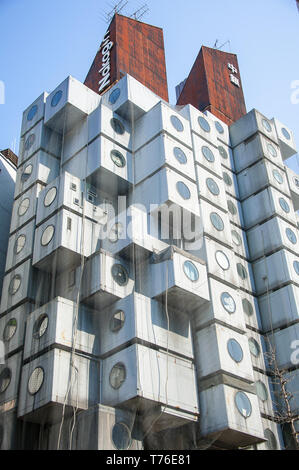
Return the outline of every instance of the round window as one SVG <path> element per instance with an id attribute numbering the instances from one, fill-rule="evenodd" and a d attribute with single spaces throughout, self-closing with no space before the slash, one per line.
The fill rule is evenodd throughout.
<path id="1" fill-rule="evenodd" d="M 210 132 L 211 128 L 210 130 L 210 125 L 206 119 L 201 116 L 198 118 L 198 122 L 201 128 L 206 132 Z"/>
<path id="2" fill-rule="evenodd" d="M 199 277 L 199 273 L 197 267 L 190 261 L 185 261 L 183 267 L 183 268 L 185 274 L 188 279 L 194 282 L 198 281 Z"/>
<path id="3" fill-rule="evenodd" d="M 289 227 L 288 229 L 287 227 L 286 232 L 287 237 L 291 243 L 295 245 L 297 243 L 297 239 L 296 235 L 293 230 L 292 231 Z"/>
<path id="4" fill-rule="evenodd" d="M 224 129 L 220 122 L 216 121 L 215 123 L 215 127 L 219 134 L 223 134 L 224 133 Z"/>
<path id="5" fill-rule="evenodd" d="M 284 198 L 280 198 L 279 201 L 280 206 L 284 212 L 288 213 L 290 212 L 290 208 L 287 202 Z"/>
<path id="6" fill-rule="evenodd" d="M 268 151 L 273 158 L 276 158 L 277 156 L 277 152 L 275 148 L 272 144 L 268 143 L 267 146 Z"/>
<path id="7" fill-rule="evenodd" d="M 251 316 L 252 316 L 254 312 L 253 311 L 253 307 L 251 303 L 246 299 L 243 299 L 242 302 L 243 310 L 246 315 L 250 317 Z"/>
<path id="8" fill-rule="evenodd" d="M 121 237 L 123 231 L 123 227 L 121 223 L 115 223 L 111 228 L 109 234 L 109 241 L 113 243 L 116 243 Z"/>
<path id="9" fill-rule="evenodd" d="M 36 105 L 32 106 L 27 115 L 27 121 L 31 121 L 35 116 L 37 112 L 38 108 L 38 107 L 39 106 Z"/>
<path id="10" fill-rule="evenodd" d="M 28 180 L 32 173 L 33 169 L 33 165 L 32 164 L 28 164 L 30 165 L 27 165 L 22 173 L 21 178 L 22 182 L 26 182 Z"/>
<path id="11" fill-rule="evenodd" d="M 234 230 L 233 229 L 231 233 L 233 242 L 236 246 L 240 246 L 242 244 L 242 240 L 240 235 Z"/>
<path id="12" fill-rule="evenodd" d="M 227 343 L 227 347 L 229 354 L 234 361 L 238 363 L 242 361 L 243 357 L 243 351 L 239 343 L 234 339 L 230 339 Z"/>
<path id="13" fill-rule="evenodd" d="M 239 277 L 243 280 L 245 280 L 248 276 L 247 271 L 243 265 L 239 263 L 237 263 L 237 270 Z"/>
<path id="14" fill-rule="evenodd" d="M 178 148 L 180 147 L 175 147 L 173 150 L 174 155 L 178 162 L 182 164 L 186 164 L 187 162 L 187 158 L 185 154 L 182 149 Z"/>
<path id="15" fill-rule="evenodd" d="M 110 121 L 111 126 L 115 133 L 119 134 L 121 135 L 125 133 L 125 129 L 123 125 L 118 119 L 114 118 L 113 117 Z"/>
<path id="16" fill-rule="evenodd" d="M 264 128 L 267 132 L 271 132 L 272 130 L 272 128 L 270 124 L 266 119 L 262 119 L 262 124 Z"/>
<path id="17" fill-rule="evenodd" d="M 50 225 L 44 230 L 42 235 L 41 238 L 41 244 L 42 246 L 46 246 L 50 243 L 53 238 L 55 231 L 55 227 L 52 225 Z"/>
<path id="18" fill-rule="evenodd" d="M 221 193 L 220 192 L 219 188 L 216 182 L 211 178 L 207 178 L 206 180 L 206 184 L 209 190 L 213 195 L 217 196 Z"/>
<path id="19" fill-rule="evenodd" d="M 220 154 L 223 159 L 228 159 L 228 154 L 224 147 L 223 146 L 219 146 L 218 149 Z"/>
<path id="20" fill-rule="evenodd" d="M 15 242 L 14 249 L 15 254 L 19 254 L 23 249 L 26 243 L 26 236 L 24 234 L 20 234 L 22 235 L 19 235 Z"/>
<path id="21" fill-rule="evenodd" d="M 283 178 L 281 174 L 275 169 L 274 169 L 272 173 L 276 181 L 280 184 L 284 183 L 283 182 Z"/>
<path id="22" fill-rule="evenodd" d="M 205 146 L 203 146 L 202 149 L 202 153 L 206 160 L 210 162 L 214 162 L 215 160 L 214 154 L 213 153 L 209 147 Z"/>
<path id="23" fill-rule="evenodd" d="M 35 395 L 41 388 L 44 380 L 44 372 L 43 368 L 39 367 L 37 367 L 32 373 L 29 379 L 28 384 L 28 391 L 31 395 Z"/>
<path id="24" fill-rule="evenodd" d="M 222 218 L 216 213 L 211 213 L 210 215 L 210 219 L 212 224 L 216 230 L 221 231 L 225 230 L 224 229 L 224 224 Z"/>
<path id="25" fill-rule="evenodd" d="M 119 98 L 121 93 L 120 88 L 115 88 L 117 89 L 114 89 L 111 93 L 109 97 L 109 101 L 111 104 L 115 104 L 116 102 Z"/>
<path id="26" fill-rule="evenodd" d="M 176 188 L 179 194 L 183 199 L 187 200 L 191 198 L 191 194 L 189 189 L 187 185 L 181 181 L 180 181 L 176 183 Z"/>
<path id="27" fill-rule="evenodd" d="M 227 186 L 232 186 L 233 182 L 229 174 L 225 172 L 223 172 L 223 177 L 224 181 Z"/>
<path id="28" fill-rule="evenodd" d="M 25 147 L 25 151 L 27 151 L 31 148 L 35 141 L 35 138 L 36 140 L 35 134 L 30 134 L 27 138 L 25 142 L 24 149 Z"/>
<path id="29" fill-rule="evenodd" d="M 116 166 L 122 168 L 126 166 L 126 160 L 124 156 L 118 151 L 116 150 L 112 150 L 110 155 L 113 162 Z"/>
<path id="30" fill-rule="evenodd" d="M 298 276 L 299 274 L 299 263 L 298 261 L 294 261 L 293 266 L 295 271 Z"/>
<path id="31" fill-rule="evenodd" d="M 229 293 L 225 292 L 221 294 L 221 301 L 222 305 L 227 312 L 231 314 L 235 313 L 236 309 L 236 304 L 233 298 Z"/>
<path id="32" fill-rule="evenodd" d="M 245 418 L 251 417 L 250 416 L 252 412 L 252 408 L 251 403 L 247 395 L 243 392 L 240 391 L 236 393 L 235 398 L 235 403 L 238 410 L 241 415 Z"/>
<path id="33" fill-rule="evenodd" d="M 62 90 L 58 90 L 60 91 L 57 91 L 53 97 L 52 96 L 51 105 L 52 107 L 56 107 L 60 101 L 62 97 L 63 93 Z"/>
<path id="34" fill-rule="evenodd" d="M 51 205 L 54 201 L 56 197 L 57 193 L 57 188 L 55 187 L 51 187 L 53 188 L 49 189 L 45 196 L 44 201 L 44 206 L 47 207 Z"/>
<path id="35" fill-rule="evenodd" d="M 17 329 L 17 322 L 16 318 L 12 318 L 6 323 L 3 334 L 3 338 L 4 342 L 6 342 L 10 341 L 15 334 Z"/>
<path id="36" fill-rule="evenodd" d="M 277 441 L 275 436 L 273 432 L 269 429 L 265 429 L 264 434 L 265 439 L 267 439 L 267 441 L 265 444 L 267 449 L 270 450 L 277 450 Z"/>
<path id="37" fill-rule="evenodd" d="M 184 129 L 184 127 L 181 121 L 177 116 L 173 115 L 172 115 L 170 119 L 173 126 L 178 132 L 182 132 Z"/>
<path id="38" fill-rule="evenodd" d="M 4 368 L 0 374 L 0 393 L 4 393 L 10 385 L 11 379 L 12 374 L 10 369 L 8 368 Z"/>
<path id="39" fill-rule="evenodd" d="M 39 316 L 39 317 L 35 322 L 33 329 L 33 336 L 35 339 L 39 339 L 46 333 L 48 326 L 49 319 L 47 315 L 45 314 L 43 314 Z"/>
<path id="40" fill-rule="evenodd" d="M 117 450 L 126 450 L 130 448 L 132 444 L 131 432 L 130 431 L 128 427 L 123 423 L 118 423 L 113 426 L 112 433 L 112 440 L 114 445 Z"/>
<path id="41" fill-rule="evenodd" d="M 28 198 L 24 198 L 20 203 L 18 209 L 18 215 L 21 216 L 25 215 L 29 208 L 30 204 L 30 199 Z"/>
<path id="42" fill-rule="evenodd" d="M 215 254 L 215 257 L 216 261 L 220 267 L 224 270 L 228 270 L 230 266 L 230 263 L 228 258 L 225 253 L 221 251 L 217 251 Z"/>
<path id="43" fill-rule="evenodd" d="M 124 311 L 120 310 L 119 310 L 113 314 L 110 321 L 110 328 L 112 332 L 117 332 L 123 328 L 125 321 L 125 315 Z"/>
<path id="44" fill-rule="evenodd" d="M 266 387 L 264 383 L 260 381 L 259 381 L 255 383 L 256 389 L 256 391 L 257 395 L 261 401 L 266 402 L 268 398 L 268 392 Z"/>
<path id="45" fill-rule="evenodd" d="M 128 282 L 128 274 L 125 268 L 120 264 L 115 264 L 112 268 L 112 275 L 115 282 L 121 286 L 123 286 L 127 284 Z"/>
<path id="46" fill-rule="evenodd" d="M 299 188 L 299 179 L 296 177 L 294 177 L 293 180 L 296 186 Z"/>
<path id="47" fill-rule="evenodd" d="M 9 287 L 9 291 L 10 295 L 15 295 L 18 291 L 21 285 L 21 282 L 22 280 L 20 275 L 16 275 L 11 279 Z"/>
<path id="48" fill-rule="evenodd" d="M 110 373 L 109 380 L 111 387 L 115 389 L 119 389 L 125 381 L 126 379 L 126 369 L 123 363 L 117 363 L 112 369 Z"/>
<path id="49" fill-rule="evenodd" d="M 282 128 L 281 131 L 282 129 L 282 133 L 284 137 L 288 140 L 292 139 L 291 138 L 291 135 L 290 134 L 287 130 L 286 128 Z"/>
<path id="50" fill-rule="evenodd" d="M 254 357 L 259 357 L 259 356 L 261 352 L 260 347 L 257 341 L 253 338 L 249 338 L 248 342 L 250 351 L 251 353 Z"/>
<path id="51" fill-rule="evenodd" d="M 237 214 L 237 209 L 234 203 L 230 200 L 228 200 L 227 203 L 228 209 L 231 215 L 233 215 L 233 216 Z"/>

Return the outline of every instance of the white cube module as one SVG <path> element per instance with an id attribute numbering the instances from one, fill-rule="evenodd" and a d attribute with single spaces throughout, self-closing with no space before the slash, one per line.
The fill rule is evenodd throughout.
<path id="1" fill-rule="evenodd" d="M 221 178 L 222 178 L 221 156 L 217 147 L 211 143 L 206 141 L 201 137 L 195 134 L 192 134 L 192 137 L 194 153 L 195 163 L 197 163 L 201 166 L 210 172 Z"/>
<path id="2" fill-rule="evenodd" d="M 1 305 L 0 312 L 2 313 L 13 308 L 15 306 L 20 303 L 33 298 L 33 287 L 32 278 L 31 259 L 21 264 L 13 270 L 6 274 L 3 281 L 3 288 L 1 300 Z"/>
<path id="3" fill-rule="evenodd" d="M 261 317 L 257 298 L 253 296 L 249 293 L 242 290 L 240 293 L 244 318 L 246 325 L 257 330 L 261 330 L 262 326 Z"/>
<path id="4" fill-rule="evenodd" d="M 34 309 L 34 305 L 28 302 L 11 311 L 5 315 L 0 319 L 0 338 L 4 344 L 5 354 L 11 354 L 16 351 L 20 349 L 24 344 L 25 325 L 24 318 Z"/>
<path id="5" fill-rule="evenodd" d="M 243 116 L 232 124 L 229 128 L 232 147 L 235 147 L 239 144 L 244 141 L 258 132 L 263 133 L 266 137 L 270 139 L 275 143 L 277 143 L 277 136 L 275 127 L 272 122 L 263 115 L 258 111 L 256 109 L 252 109 L 250 112 Z"/>
<path id="6" fill-rule="evenodd" d="M 283 160 L 285 160 L 297 153 L 296 146 L 294 139 L 294 135 L 292 131 L 290 129 L 280 122 L 275 118 L 274 119 L 273 117 L 272 122 L 274 124 L 277 134 L 278 142 L 280 147 Z"/>
<path id="7" fill-rule="evenodd" d="M 284 450 L 283 440 L 282 436 L 281 427 L 271 420 L 266 419 L 262 417 L 262 423 L 264 431 L 264 436 L 266 440 L 265 442 L 257 445 L 257 450 Z"/>
<path id="8" fill-rule="evenodd" d="M 276 405 L 277 397 L 274 396 L 273 389 L 273 384 L 275 381 L 275 379 L 267 376 L 267 375 L 262 373 L 258 371 L 254 371 L 255 384 L 255 388 L 258 399 L 260 411 L 262 415 L 265 415 L 274 418 L 276 415 L 276 410 L 277 412 Z"/>
<path id="9" fill-rule="evenodd" d="M 293 170 L 286 166 L 286 168 L 285 166 L 287 176 L 290 193 L 293 202 L 294 210 L 297 211 L 299 210 L 299 176 Z"/>
<path id="10" fill-rule="evenodd" d="M 32 256 L 33 250 L 33 245 L 35 225 L 35 220 L 31 220 L 20 229 L 10 236 L 8 243 L 7 253 L 6 260 L 6 271 L 10 270 L 18 264 L 23 262 L 27 259 Z"/>
<path id="11" fill-rule="evenodd" d="M 60 84 L 46 99 L 45 114 L 44 124 L 61 134 L 69 131 L 75 124 L 93 111 L 99 104 L 101 99 L 99 95 L 74 78 L 70 76 Z"/>
<path id="12" fill-rule="evenodd" d="M 12 213 L 10 231 L 11 234 L 27 223 L 36 216 L 37 205 L 37 201 L 40 193 L 44 186 L 39 183 L 35 183 L 32 187 L 22 194 L 22 196 L 15 200 Z"/>
<path id="13" fill-rule="evenodd" d="M 98 330 L 98 318 L 89 310 L 85 306 L 79 305 L 64 298 L 58 297 L 49 303 L 35 310 L 28 316 L 26 324 L 26 336 L 24 350 L 24 360 L 34 356 L 44 350 L 56 346 L 70 350 L 74 345 L 77 352 L 95 356 L 99 356 L 99 342 L 95 332 Z M 73 326 L 75 322 L 75 318 L 77 323 L 77 332 L 74 334 Z"/>
<path id="14" fill-rule="evenodd" d="M 226 197 L 224 183 L 222 179 L 216 176 L 203 167 L 199 165 L 195 165 L 196 169 L 197 177 L 198 193 L 199 197 L 205 199 L 212 204 L 216 206 L 222 210 L 225 210 L 226 204 Z"/>
<path id="15" fill-rule="evenodd" d="M 7 404 L 9 408 L 15 408 L 17 403 L 18 393 L 19 389 L 20 375 L 22 363 L 22 352 L 18 352 L 12 356 L 8 357 L 5 362 L 5 364 L 0 364 L 0 405 Z"/>
<path id="16" fill-rule="evenodd" d="M 252 294 L 254 294 L 256 291 L 255 279 L 251 264 L 251 263 L 235 254 L 235 259 L 238 277 L 238 286 L 239 288 L 248 292 Z"/>
<path id="17" fill-rule="evenodd" d="M 20 165 L 26 161 L 34 154 L 38 151 L 44 151 L 49 154 L 57 158 L 60 158 L 62 149 L 62 136 L 56 132 L 44 125 L 44 121 L 40 121 L 29 131 L 21 138 L 20 145 L 20 149 L 18 163 Z"/>
<path id="18" fill-rule="evenodd" d="M 185 176 L 195 181 L 194 161 L 193 152 L 188 147 L 177 141 L 166 133 L 164 133 L 155 138 L 140 149 L 134 154 L 134 168 L 135 184 L 137 184 L 157 171 L 166 165 L 175 170 L 181 173 Z"/>
<path id="19" fill-rule="evenodd" d="M 222 142 L 219 142 L 218 149 L 221 159 L 220 158 L 222 167 L 228 168 L 229 169 L 235 173 L 236 171 L 234 159 L 233 152 L 232 148 Z"/>
<path id="20" fill-rule="evenodd" d="M 189 120 L 192 133 L 192 139 L 195 133 L 206 141 L 212 144 L 217 147 L 217 132 L 215 127 L 214 122 L 211 117 L 206 115 L 191 105 L 186 105 L 180 110 L 180 114 Z"/>
<path id="21" fill-rule="evenodd" d="M 42 119 L 44 118 L 45 106 L 46 99 L 49 93 L 43 92 L 23 113 L 21 132 L 21 137 L 27 132 L 34 126 Z"/>
<path id="22" fill-rule="evenodd" d="M 222 175 L 226 193 L 234 198 L 239 199 L 239 188 L 237 178 L 235 174 L 229 169 L 225 168 L 222 167 Z"/>
<path id="23" fill-rule="evenodd" d="M 74 355 L 74 367 L 70 369 L 70 353 L 60 349 L 54 349 L 29 362 L 22 366 L 22 371 L 18 409 L 18 417 L 23 418 L 31 422 L 41 422 L 46 418 L 48 423 L 55 422 L 61 419 L 62 409 L 64 402 L 66 405 L 65 416 L 70 415 L 73 411 L 71 407 L 77 407 L 78 410 L 85 410 L 99 402 L 99 364 L 95 361 L 79 355 Z M 66 401 L 66 395 L 68 391 L 69 383 L 70 379 L 74 385 L 70 390 Z"/>
<path id="24" fill-rule="evenodd" d="M 249 250 L 247 240 L 247 233 L 239 227 L 238 227 L 231 223 L 231 229 L 232 247 L 234 252 L 238 255 L 248 260 L 249 258 Z"/>
<path id="25" fill-rule="evenodd" d="M 228 216 L 231 222 L 237 226 L 243 229 L 244 223 L 243 211 L 241 203 L 236 199 L 230 195 L 226 194 L 226 205 L 228 212 Z"/>
<path id="26" fill-rule="evenodd" d="M 229 218 L 228 214 L 221 211 L 217 208 L 211 204 L 207 202 L 202 199 L 200 202 L 200 207 L 204 234 L 205 234 L 213 238 L 217 241 L 220 239 L 223 244 L 231 248 L 232 244 L 230 225 Z"/>
<path id="27" fill-rule="evenodd" d="M 248 343 L 251 356 L 252 367 L 253 366 L 255 370 L 259 370 L 264 372 L 265 374 L 269 367 L 269 355 L 267 354 L 268 350 L 268 342 L 263 335 L 255 331 L 250 329 L 246 329 L 246 335 Z"/>
<path id="28" fill-rule="evenodd" d="M 267 336 L 269 344 L 270 342 L 269 350 L 271 353 L 271 350 L 275 351 L 275 357 L 277 366 L 281 369 L 289 369 L 299 364 L 299 324 L 297 323 L 287 327 L 273 333 L 270 332 Z"/>
<path id="29" fill-rule="evenodd" d="M 230 146 L 231 142 L 230 141 L 229 126 L 210 112 L 209 111 L 205 111 L 204 113 L 207 117 L 209 119 L 209 123 L 211 120 L 214 124 L 216 131 L 217 139 L 223 143 L 228 146 Z"/>
<path id="30" fill-rule="evenodd" d="M 133 345 L 103 360 L 102 365 L 102 379 L 101 394 L 103 404 L 110 406 L 126 405 L 128 409 L 138 406 L 139 410 L 152 408 L 158 405 L 165 405 L 172 410 L 174 419 L 177 411 L 178 420 L 182 418 L 180 413 L 185 412 L 185 423 L 194 419 L 194 415 L 198 415 L 198 404 L 197 399 L 194 366 L 190 360 L 180 358 L 170 353 L 159 351 L 139 345 Z"/>
<path id="31" fill-rule="evenodd" d="M 299 315 L 299 289 L 295 284 L 290 284 L 286 286 L 274 291 L 259 297 L 259 306 L 261 314 L 262 325 L 265 332 L 269 332 L 276 328 L 283 326 L 295 321 L 298 321 Z"/>
<path id="32" fill-rule="evenodd" d="M 82 282 L 81 297 L 81 301 L 94 309 L 105 308 L 116 301 L 125 297 L 132 293 L 134 286 L 134 280 L 129 265 L 126 261 L 115 258 L 104 252 L 100 251 L 87 260 Z"/>
<path id="33" fill-rule="evenodd" d="M 188 315 L 182 311 L 177 312 L 173 309 L 169 308 L 167 312 L 164 306 L 159 302 L 139 294 L 135 293 L 127 297 L 116 302 L 100 313 L 99 318 L 99 338 L 100 352 L 101 356 L 118 349 L 122 346 L 135 339 L 162 348 L 178 355 L 193 359 L 193 352 L 190 319 Z"/>

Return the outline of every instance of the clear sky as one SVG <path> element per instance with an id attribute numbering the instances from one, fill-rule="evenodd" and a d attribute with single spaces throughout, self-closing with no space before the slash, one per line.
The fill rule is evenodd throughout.
<path id="1" fill-rule="evenodd" d="M 299 104 L 292 103 L 292 83 L 296 81 L 299 90 L 299 56 L 298 52 L 299 16 L 295 0 L 143 0 L 130 0 L 122 13 L 130 15 L 146 2 L 150 10 L 142 21 L 164 28 L 165 43 L 170 102 L 175 104 L 175 86 L 187 76 L 202 45 L 213 47 L 217 38 L 220 44 L 230 41 L 223 50 L 237 53 L 248 112 L 254 107 L 270 118 L 274 116 L 294 131 L 296 141 L 299 148 Z M 18 151 L 22 111 L 44 91 L 51 91 L 70 74 L 83 82 L 107 28 L 107 24 L 103 20 L 103 15 L 111 9 L 112 1 L 100 0 L 0 0 L 1 36 L 0 61 L 0 80 L 5 86 L 5 104 L 0 104 L 0 149 L 10 147 Z M 287 163 L 299 174 L 299 158 L 293 157 Z"/>

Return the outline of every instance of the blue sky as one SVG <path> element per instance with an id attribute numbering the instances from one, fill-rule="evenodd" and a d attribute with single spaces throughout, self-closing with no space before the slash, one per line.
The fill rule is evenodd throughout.
<path id="1" fill-rule="evenodd" d="M 229 39 L 230 43 L 223 50 L 237 53 L 248 112 L 254 107 L 270 118 L 274 116 L 294 131 L 296 142 L 299 147 L 299 104 L 291 104 L 292 82 L 299 81 L 298 35 L 299 27 L 299 16 L 295 0 L 187 0 L 145 0 L 151 10 L 142 20 L 163 28 L 165 43 L 170 102 L 175 104 L 175 86 L 187 76 L 202 44 L 212 48 L 217 38 L 220 45 Z M 102 20 L 104 13 L 109 11 L 112 1 L 90 0 L 0 0 L 1 35 L 0 64 L 0 81 L 5 83 L 5 104 L 0 104 L 0 148 L 11 147 L 18 151 L 22 111 L 44 91 L 51 91 L 70 74 L 83 82 L 108 25 Z M 130 0 L 123 14 L 131 14 L 146 2 L 140 0 Z M 293 157 L 287 163 L 299 174 L 299 158 Z"/>

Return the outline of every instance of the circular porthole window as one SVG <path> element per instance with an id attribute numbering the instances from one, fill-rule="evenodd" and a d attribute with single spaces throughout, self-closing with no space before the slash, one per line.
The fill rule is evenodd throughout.
<path id="1" fill-rule="evenodd" d="M 27 138 L 25 142 L 25 146 L 24 144 L 25 151 L 28 151 L 33 145 L 36 139 L 36 138 L 35 134 L 30 134 Z"/>
<path id="2" fill-rule="evenodd" d="M 237 213 L 237 209 L 234 203 L 230 200 L 227 201 L 227 206 L 229 211 L 232 216 L 235 216 Z"/>
<path id="3" fill-rule="evenodd" d="M 125 133 L 125 129 L 123 125 L 118 119 L 114 118 L 113 117 L 110 121 L 111 126 L 115 133 L 121 135 Z"/>
<path id="4" fill-rule="evenodd" d="M 16 318 L 12 318 L 6 323 L 3 334 L 3 338 L 4 342 L 8 342 L 12 339 L 16 332 L 17 328 L 17 322 Z"/>
<path id="5" fill-rule="evenodd" d="M 282 128 L 281 131 L 282 129 L 282 133 L 284 137 L 288 140 L 291 140 L 291 136 L 289 132 L 288 132 L 286 128 Z"/>
<path id="6" fill-rule="evenodd" d="M 33 170 L 33 166 L 32 164 L 28 164 L 24 169 L 23 173 L 22 171 L 21 180 L 22 182 L 26 182 L 28 180 L 31 175 Z"/>
<path id="7" fill-rule="evenodd" d="M 237 270 L 239 277 L 243 280 L 245 280 L 248 276 L 247 270 L 245 268 L 241 263 L 237 263 Z"/>
<path id="8" fill-rule="evenodd" d="M 202 129 L 203 130 L 208 133 L 211 129 L 210 130 L 210 125 L 206 119 L 201 116 L 198 118 L 198 122 L 200 126 Z"/>
<path id="9" fill-rule="evenodd" d="M 227 347 L 229 354 L 234 361 L 238 363 L 242 361 L 243 357 L 243 351 L 239 343 L 234 339 L 230 339 L 227 343 Z"/>
<path id="10" fill-rule="evenodd" d="M 223 134 L 224 133 L 224 129 L 220 122 L 216 121 L 215 123 L 215 127 L 217 131 L 219 134 Z"/>
<path id="11" fill-rule="evenodd" d="M 224 270 L 228 270 L 230 266 L 230 263 L 228 258 L 224 252 L 220 251 L 216 251 L 215 256 L 216 261 L 219 266 Z"/>
<path id="12" fill-rule="evenodd" d="M 288 228 L 286 230 L 286 235 L 288 239 L 291 243 L 295 245 L 297 243 L 297 239 L 296 235 L 292 229 Z"/>
<path id="13" fill-rule="evenodd" d="M 129 279 L 128 274 L 125 268 L 120 264 L 115 264 L 112 268 L 112 275 L 114 280 L 118 285 L 123 286 L 127 284 Z"/>
<path id="14" fill-rule="evenodd" d="M 280 198 L 279 201 L 280 206 L 285 213 L 289 213 L 290 212 L 290 208 L 287 202 L 284 198 Z"/>
<path id="15" fill-rule="evenodd" d="M 272 144 L 268 143 L 267 146 L 268 151 L 270 155 L 274 158 L 278 157 L 277 156 L 277 152 L 275 148 Z"/>
<path id="16" fill-rule="evenodd" d="M 299 263 L 298 261 L 294 261 L 293 266 L 295 271 L 298 276 L 299 274 Z"/>
<path id="17" fill-rule="evenodd" d="M 293 178 L 294 184 L 295 184 L 298 189 L 299 187 L 299 179 L 296 177 Z"/>
<path id="18" fill-rule="evenodd" d="M 253 356 L 255 357 L 259 357 L 261 350 L 259 345 L 257 341 L 253 338 L 249 338 L 248 342 L 250 351 Z"/>
<path id="19" fill-rule="evenodd" d="M 214 162 L 215 160 L 215 159 L 214 155 L 212 151 L 209 147 L 205 146 L 203 146 L 202 149 L 202 153 L 206 160 L 210 162 Z"/>
<path id="20" fill-rule="evenodd" d="M 262 119 L 262 124 L 265 130 L 270 133 L 272 130 L 272 128 L 270 124 L 266 119 Z"/>
<path id="21" fill-rule="evenodd" d="M 63 93 L 62 90 L 58 90 L 60 91 L 57 91 L 53 97 L 52 96 L 51 105 L 52 107 L 56 107 L 60 101 L 62 97 Z"/>
<path id="22" fill-rule="evenodd" d="M 109 234 L 109 241 L 112 243 L 116 243 L 121 237 L 123 231 L 123 227 L 121 223 L 118 222 L 111 227 Z"/>
<path id="23" fill-rule="evenodd" d="M 37 367 L 32 373 L 29 379 L 28 384 L 28 391 L 31 395 L 35 395 L 41 389 L 44 379 L 44 372 L 43 368 L 39 367 Z"/>
<path id="24" fill-rule="evenodd" d="M 173 115 L 172 115 L 170 119 L 173 126 L 178 132 L 182 132 L 184 129 L 184 127 L 181 121 L 177 116 Z"/>
<path id="25" fill-rule="evenodd" d="M 27 121 L 32 121 L 36 114 L 38 109 L 38 107 L 39 106 L 35 105 L 33 106 L 32 106 L 27 115 Z"/>
<path id="26" fill-rule="evenodd" d="M 219 146 L 218 149 L 220 154 L 223 159 L 228 159 L 228 154 L 226 150 L 223 146 Z"/>
<path id="27" fill-rule="evenodd" d="M 251 403 L 247 395 L 243 392 L 240 391 L 236 393 L 235 398 L 235 403 L 238 410 L 241 415 L 245 418 L 251 417 L 250 416 L 252 412 L 252 408 Z"/>
<path id="28" fill-rule="evenodd" d="M 123 423 L 118 423 L 113 426 L 112 433 L 112 440 L 114 445 L 117 450 L 127 450 L 131 447 L 132 443 L 131 433 L 128 427 Z"/>
<path id="29" fill-rule="evenodd" d="M 48 327 L 49 319 L 47 315 L 45 314 L 43 314 L 39 316 L 39 317 L 35 322 L 33 329 L 33 337 L 36 339 L 40 339 L 46 332 Z"/>
<path id="30" fill-rule="evenodd" d="M 111 104 L 115 104 L 116 102 L 119 98 L 121 93 L 120 88 L 115 88 L 117 89 L 114 89 L 111 93 L 109 97 L 109 101 Z"/>
<path id="31" fill-rule="evenodd" d="M 123 328 L 125 321 L 125 314 L 123 310 L 117 310 L 112 316 L 110 322 L 110 330 L 115 333 L 119 331 Z"/>
<path id="32" fill-rule="evenodd" d="M 52 240 L 55 232 L 55 228 L 53 225 L 49 225 L 44 231 L 41 237 L 41 245 L 43 246 L 47 246 Z"/>
<path id="33" fill-rule="evenodd" d="M 176 183 L 176 188 L 180 196 L 185 200 L 187 200 L 191 198 L 191 194 L 189 189 L 187 185 L 181 181 L 180 181 Z"/>
<path id="34" fill-rule="evenodd" d="M 122 168 L 126 166 L 126 160 L 124 156 L 118 151 L 116 150 L 112 150 L 110 155 L 113 162 L 117 167 Z"/>
<path id="35" fill-rule="evenodd" d="M 217 196 L 221 193 L 220 192 L 219 188 L 216 182 L 211 178 L 207 178 L 206 181 L 206 183 L 207 187 L 212 194 L 216 196 Z"/>
<path id="36" fill-rule="evenodd" d="M 20 234 L 22 235 L 19 235 L 15 242 L 14 249 L 15 254 L 19 254 L 24 248 L 26 243 L 26 236 L 24 234 Z"/>
<path id="37" fill-rule="evenodd" d="M 183 267 L 184 272 L 187 278 L 193 282 L 194 282 L 198 281 L 199 277 L 199 273 L 197 267 L 190 261 L 185 261 Z"/>
<path id="38" fill-rule="evenodd" d="M 10 385 L 11 379 L 12 374 L 10 369 L 8 368 L 4 368 L 0 374 L 0 393 L 4 393 Z"/>
<path id="39" fill-rule="evenodd" d="M 30 199 L 28 198 L 24 198 L 20 203 L 18 209 L 18 215 L 21 216 L 25 215 L 29 208 L 30 204 Z"/>
<path id="40" fill-rule="evenodd" d="M 242 240 L 240 235 L 234 230 L 232 230 L 231 235 L 232 235 L 232 239 L 233 243 L 237 246 L 240 246 L 242 244 Z"/>
<path id="41" fill-rule="evenodd" d="M 243 299 L 242 302 L 243 310 L 245 314 L 249 317 L 253 315 L 253 313 L 254 313 L 252 304 L 246 299 Z"/>
<path id="42" fill-rule="evenodd" d="M 259 399 L 264 402 L 267 401 L 268 397 L 268 392 L 266 387 L 264 383 L 260 381 L 259 381 L 255 383 L 256 388 L 256 392 Z"/>
<path id="43" fill-rule="evenodd" d="M 275 169 L 274 168 L 273 173 L 272 171 L 273 176 L 278 183 L 281 184 L 283 183 L 283 178 L 281 174 Z"/>
<path id="44" fill-rule="evenodd" d="M 236 309 L 236 304 L 233 298 L 229 293 L 225 292 L 221 294 L 221 301 L 222 305 L 226 311 L 230 314 L 231 314 L 235 313 Z"/>
<path id="45" fill-rule="evenodd" d="M 233 182 L 232 179 L 228 173 L 224 172 L 223 173 L 223 179 L 226 185 L 228 186 L 232 186 Z"/>
<path id="46" fill-rule="evenodd" d="M 187 162 L 187 158 L 185 154 L 182 149 L 178 148 L 180 147 L 175 147 L 173 150 L 174 155 L 177 160 L 180 164 L 186 164 Z"/>
<path id="47" fill-rule="evenodd" d="M 21 285 L 21 283 L 22 279 L 20 275 L 16 275 L 11 279 L 9 287 L 9 291 L 10 295 L 15 295 L 18 291 Z"/>
<path id="48" fill-rule="evenodd" d="M 44 201 L 44 206 L 47 207 L 51 205 L 54 201 L 56 197 L 57 193 L 57 188 L 55 187 L 51 187 L 53 188 L 49 189 L 45 196 Z"/>
<path id="49" fill-rule="evenodd" d="M 116 390 L 120 388 L 125 381 L 126 379 L 126 369 L 123 363 L 117 363 L 112 369 L 109 376 L 109 381 L 112 388 Z"/>
<path id="50" fill-rule="evenodd" d="M 211 222 L 215 229 L 219 231 L 223 231 L 224 229 L 224 224 L 222 219 L 219 215 L 219 214 L 213 212 L 213 213 L 210 214 L 210 218 Z"/>
<path id="51" fill-rule="evenodd" d="M 265 439 L 267 439 L 267 441 L 265 444 L 267 449 L 270 450 L 277 450 L 277 441 L 275 436 L 273 432 L 269 429 L 265 429 L 264 434 Z"/>

